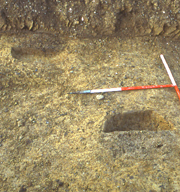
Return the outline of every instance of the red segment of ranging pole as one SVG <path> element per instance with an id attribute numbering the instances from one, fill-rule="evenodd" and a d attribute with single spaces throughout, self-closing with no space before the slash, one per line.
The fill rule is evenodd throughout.
<path id="1" fill-rule="evenodd" d="M 174 84 L 174 87 L 179 98 L 180 101 L 180 92 L 176 83 L 173 76 L 167 63 L 162 53 L 160 56 L 160 57 L 165 67 L 169 77 L 172 83 L 173 86 Z"/>
<path id="2" fill-rule="evenodd" d="M 148 89 L 163 88 L 174 87 L 174 85 L 170 84 L 166 85 L 155 85 L 143 86 L 129 87 L 122 87 L 122 91 L 129 90 L 135 90 L 144 89 Z"/>

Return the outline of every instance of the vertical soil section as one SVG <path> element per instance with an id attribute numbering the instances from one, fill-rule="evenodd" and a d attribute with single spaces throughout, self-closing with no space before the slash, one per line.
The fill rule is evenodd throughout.
<path id="1" fill-rule="evenodd" d="M 6 31 L 10 32 L 25 31 L 60 33 L 61 35 L 70 36 L 87 37 L 112 36 L 117 35 L 121 37 L 124 36 L 140 36 L 149 35 L 158 36 L 156 35 L 169 36 L 178 39 L 180 35 L 180 7 L 179 0 L 170 1 L 158 0 L 144 0 L 140 1 L 130 0 L 125 1 L 113 0 L 79 0 L 73 1 L 43 0 L 35 1 L 31 0 L 27 1 L 16 0 L 18 1 L 10 0 L 8 1 L 0 0 L 0 31 L 2 32 Z"/>

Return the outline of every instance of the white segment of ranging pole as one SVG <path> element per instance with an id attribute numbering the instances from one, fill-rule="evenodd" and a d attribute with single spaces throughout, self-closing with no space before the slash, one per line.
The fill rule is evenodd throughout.
<path id="1" fill-rule="evenodd" d="M 101 89 L 91 90 L 90 93 L 97 93 L 102 92 L 100 93 L 105 92 L 109 92 L 122 91 L 122 88 L 110 88 L 108 89 Z"/>
<path id="2" fill-rule="evenodd" d="M 176 86 L 177 85 L 171 72 L 165 59 L 163 55 L 161 53 L 160 57 L 165 67 L 171 81 L 174 86 Z"/>

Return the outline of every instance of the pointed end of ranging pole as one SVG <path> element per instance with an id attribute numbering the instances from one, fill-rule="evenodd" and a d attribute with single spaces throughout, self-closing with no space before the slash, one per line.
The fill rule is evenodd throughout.
<path id="1" fill-rule="evenodd" d="M 78 92 L 70 92 L 67 94 L 78 94 Z"/>
<path id="2" fill-rule="evenodd" d="M 86 90 L 82 91 L 70 92 L 67 94 L 84 94 L 91 93 L 91 90 Z"/>

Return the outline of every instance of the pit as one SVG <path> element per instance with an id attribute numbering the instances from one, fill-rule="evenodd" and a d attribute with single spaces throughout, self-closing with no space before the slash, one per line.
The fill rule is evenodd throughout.
<path id="1" fill-rule="evenodd" d="M 103 126 L 103 130 L 106 134 L 107 133 L 115 131 L 141 131 L 143 130 L 152 131 L 171 130 L 175 129 L 174 128 L 173 124 L 166 119 L 166 117 L 164 117 L 156 112 L 151 110 L 146 110 L 144 111 L 131 111 L 129 112 L 116 114 L 112 116 L 108 117 Z"/>

